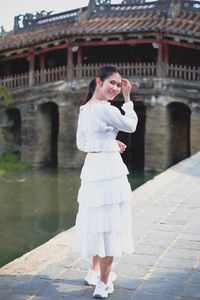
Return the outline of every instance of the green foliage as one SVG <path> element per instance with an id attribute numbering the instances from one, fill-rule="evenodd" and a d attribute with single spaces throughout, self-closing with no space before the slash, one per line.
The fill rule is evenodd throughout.
<path id="1" fill-rule="evenodd" d="M 1 172 L 3 170 L 8 172 L 12 172 L 21 171 L 31 168 L 31 165 L 24 162 L 21 162 L 19 156 L 16 154 L 8 150 L 9 151 L 4 152 L 1 158 L 0 159 L 0 168 Z"/>
<path id="2" fill-rule="evenodd" d="M 0 86 L 0 93 L 3 95 L 5 107 L 8 107 L 12 102 L 12 96 L 8 88 L 4 87 L 5 86 Z"/>
<path id="3" fill-rule="evenodd" d="M 6 128 L 2 128 L 2 134 L 3 134 L 5 139 L 8 141 L 8 140 L 12 140 L 13 138 L 13 133 L 11 132 L 11 128 L 13 127 L 10 126 Z"/>

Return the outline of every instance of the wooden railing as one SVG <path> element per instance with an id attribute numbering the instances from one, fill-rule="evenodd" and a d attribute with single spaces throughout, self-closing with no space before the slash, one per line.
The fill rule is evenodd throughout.
<path id="1" fill-rule="evenodd" d="M 0 79 L 0 85 L 5 86 L 10 89 L 23 88 L 28 87 L 29 85 L 29 75 L 28 73 L 24 73 L 22 74 L 16 74 L 12 76 L 7 76 Z"/>
<path id="2" fill-rule="evenodd" d="M 67 75 L 67 69 L 65 66 L 61 66 L 61 67 L 52 68 L 45 70 L 45 69 L 41 71 L 36 71 L 33 76 L 34 76 L 34 85 L 38 85 L 46 83 L 49 83 L 57 81 L 66 79 Z"/>
<path id="3" fill-rule="evenodd" d="M 99 68 L 102 64 L 85 64 L 83 65 L 76 65 L 72 66 L 72 72 L 69 72 L 68 68 L 65 66 L 58 67 L 34 72 L 30 80 L 30 73 L 19 74 L 11 76 L 0 78 L 0 84 L 7 87 L 11 89 L 23 88 L 31 86 L 30 82 L 33 82 L 34 87 L 42 84 L 55 82 L 61 80 L 74 80 L 82 78 L 86 79 L 89 78 L 94 78 L 97 76 L 97 72 Z M 166 64 L 163 68 L 159 68 L 158 64 L 152 63 L 112 63 L 116 66 L 122 71 L 123 76 L 129 78 L 133 77 L 137 78 L 146 77 L 162 77 L 196 82 L 200 82 L 200 67 L 182 66 L 175 65 L 171 64 Z"/>
<path id="4" fill-rule="evenodd" d="M 200 81 L 200 67 L 190 66 L 180 66 L 171 64 L 165 66 L 166 69 L 165 73 L 167 78 L 172 78 L 184 80 L 193 81 Z"/>

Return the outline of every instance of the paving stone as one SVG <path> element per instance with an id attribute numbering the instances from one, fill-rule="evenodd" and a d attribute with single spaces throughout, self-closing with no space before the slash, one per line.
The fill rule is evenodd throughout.
<path id="1" fill-rule="evenodd" d="M 62 267 L 66 267 L 67 268 L 71 266 L 76 262 L 79 260 L 80 260 L 80 256 L 76 253 L 70 253 L 67 258 L 63 260 L 58 262 L 57 265 L 58 266 Z"/>
<path id="2" fill-rule="evenodd" d="M 20 285 L 25 284 L 34 280 L 35 276 L 23 275 L 15 275 L 13 276 L 1 276 L 0 287 L 0 291 L 4 290 L 8 291 L 11 290 L 16 287 Z"/>
<path id="3" fill-rule="evenodd" d="M 195 220 L 191 222 L 189 226 L 188 225 L 185 231 L 185 233 L 190 233 L 194 234 L 195 232 L 197 233 L 200 227 L 200 217 L 199 220 Z M 200 203 L 199 206 L 200 208 Z"/>
<path id="4" fill-rule="evenodd" d="M 133 278 L 128 277 L 126 276 L 118 275 L 116 281 L 114 283 L 114 287 L 117 289 L 122 289 L 135 290 L 143 281 L 143 279 Z"/>
<path id="5" fill-rule="evenodd" d="M 38 276 L 42 279 L 56 279 L 60 273 L 66 270 L 66 268 L 62 266 L 55 264 L 49 266 L 48 267 L 39 273 Z"/>
<path id="6" fill-rule="evenodd" d="M 118 274 L 124 275 L 132 277 L 144 277 L 148 272 L 150 267 L 146 266 L 132 265 L 126 264 L 122 264 L 120 263 L 115 266 L 114 265 L 113 271 L 117 273 Z"/>
<path id="7" fill-rule="evenodd" d="M 150 294 L 137 293 L 133 296 L 133 300 L 173 300 L 178 299 L 172 296 L 166 296 L 162 295 Z"/>
<path id="8" fill-rule="evenodd" d="M 200 284 L 188 284 L 185 288 L 182 294 L 180 295 L 183 297 L 191 297 L 193 300 L 193 298 L 198 299 L 200 299 Z"/>
<path id="9" fill-rule="evenodd" d="M 82 297 L 80 298 L 76 298 L 78 297 L 70 295 L 66 295 L 63 297 L 62 295 L 56 294 L 58 295 L 49 296 L 51 295 L 37 296 L 34 298 L 32 299 L 35 300 L 72 300 L 83 299 Z M 28 298 L 27 300 L 29 300 Z"/>
<path id="10" fill-rule="evenodd" d="M 161 221 L 156 227 L 156 230 L 160 231 L 164 231 L 175 232 L 177 233 L 182 231 L 184 227 L 184 225 L 175 224 L 167 223 Z"/>
<path id="11" fill-rule="evenodd" d="M 77 282 L 78 285 L 84 283 L 84 279 L 87 273 L 87 271 L 82 271 L 74 269 L 67 269 L 69 270 L 65 270 L 67 271 L 63 273 L 56 279 L 60 280 L 64 280 L 69 282 L 73 282 L 73 283 Z"/>
<path id="12" fill-rule="evenodd" d="M 198 270 L 194 272 L 190 279 L 190 283 L 193 284 L 200 284 L 200 270 Z"/>
<path id="13" fill-rule="evenodd" d="M 156 245 L 156 247 L 153 247 L 150 245 L 143 244 L 142 242 L 140 243 L 135 245 L 135 248 L 134 253 L 139 254 L 145 254 L 154 256 L 158 257 L 163 253 L 165 249 L 164 247 L 160 247 L 159 245 Z"/>
<path id="14" fill-rule="evenodd" d="M 131 291 L 126 289 L 122 290 L 115 289 L 113 293 L 109 295 L 109 298 L 107 299 L 112 300 L 132 300 L 133 298 L 133 292 Z"/>
<path id="15" fill-rule="evenodd" d="M 194 251 L 194 250 L 192 251 L 187 249 L 183 249 L 171 248 L 165 255 L 165 257 L 178 258 L 182 258 L 192 260 L 196 260 L 199 255 L 200 255 L 199 251 Z"/>
<path id="16" fill-rule="evenodd" d="M 142 241 L 142 243 L 155 246 L 160 246 L 165 247 L 165 248 L 169 246 L 174 239 L 176 238 L 177 234 L 176 232 L 164 232 L 153 230 L 155 231 L 150 232 Z"/>
<path id="17" fill-rule="evenodd" d="M 200 249 L 200 242 L 191 241 L 183 240 L 178 240 L 173 246 L 174 248 L 185 249 L 194 250 L 199 251 Z"/>
<path id="18" fill-rule="evenodd" d="M 158 263 L 158 267 L 170 269 L 185 270 L 183 269 L 191 270 L 194 266 L 194 260 L 192 260 L 181 258 L 163 257 L 159 264 Z"/>
<path id="19" fill-rule="evenodd" d="M 182 293 L 184 286 L 185 283 L 183 281 L 165 280 L 150 279 L 140 288 L 140 292 L 145 293 L 155 294 L 164 295 L 173 295 L 178 296 Z"/>
<path id="20" fill-rule="evenodd" d="M 180 300 L 196 300 L 200 299 L 200 297 L 194 297 L 196 298 L 191 297 L 187 298 L 189 297 L 181 297 L 177 299 Z"/>
<path id="21" fill-rule="evenodd" d="M 0 300 L 25 300 L 29 298 L 30 296 L 31 298 L 31 294 L 18 293 L 14 292 L 16 293 L 8 293 L 4 295 L 0 295 Z"/>
<path id="22" fill-rule="evenodd" d="M 181 225 L 185 226 L 188 222 L 189 221 L 189 217 L 186 218 L 182 217 L 183 218 L 179 217 L 178 219 L 174 216 L 172 215 L 167 216 L 164 220 L 166 222 L 170 224 L 174 224 Z"/>
<path id="23" fill-rule="evenodd" d="M 38 277 L 38 278 L 33 279 L 33 280 L 19 285 L 13 289 L 14 292 L 19 290 L 24 291 L 28 291 L 33 292 L 39 289 L 43 286 L 45 286 L 45 283 L 46 285 L 48 281 L 44 279 L 42 279 Z"/>
<path id="24" fill-rule="evenodd" d="M 64 281 L 53 281 L 46 287 L 40 291 L 38 295 L 41 296 L 49 296 L 57 298 L 58 297 L 63 297 L 74 296 L 79 297 L 84 295 L 87 291 L 89 287 L 81 285 L 79 284 L 81 283 L 75 280 L 74 281 L 73 285 L 72 283 L 72 279 L 70 282 Z"/>
<path id="25" fill-rule="evenodd" d="M 196 230 L 196 234 L 187 233 L 183 233 L 181 234 L 179 239 L 182 240 L 191 241 L 200 242 L 200 237 L 198 233 L 199 229 L 199 227 L 197 232 Z"/>
<path id="26" fill-rule="evenodd" d="M 82 269 L 83 270 L 88 270 L 88 268 L 91 268 L 91 260 L 81 259 L 77 261 L 73 264 L 73 267 Z"/>
<path id="27" fill-rule="evenodd" d="M 158 268 L 152 273 L 152 277 L 150 278 L 154 279 L 159 278 L 163 280 L 166 279 L 170 280 L 185 281 L 189 278 L 190 274 L 188 271 L 180 270 L 179 271 L 175 269 L 168 270 L 164 268 Z"/>
<path id="28" fill-rule="evenodd" d="M 145 233 L 146 235 L 146 229 L 135 227 L 134 228 L 133 226 L 132 233 L 134 244 L 144 236 Z"/>
<path id="29" fill-rule="evenodd" d="M 144 266 L 142 265 L 149 266 L 153 266 L 157 260 L 157 257 L 155 256 L 149 255 L 135 254 L 136 253 L 128 255 L 127 255 L 121 259 L 120 263 L 124 263 L 134 265 L 139 265 Z"/>
<path id="30" fill-rule="evenodd" d="M 135 220 L 133 220 L 132 224 L 133 228 L 136 227 L 147 229 L 149 229 L 153 226 L 154 226 L 156 222 L 155 222 L 153 218 L 151 219 L 153 220 L 144 220 L 140 217 Z"/>

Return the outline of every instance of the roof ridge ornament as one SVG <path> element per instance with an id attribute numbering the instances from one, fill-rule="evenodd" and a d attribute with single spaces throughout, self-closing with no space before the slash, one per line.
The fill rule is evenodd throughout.
<path id="1" fill-rule="evenodd" d="M 146 3 L 146 0 L 123 0 L 121 4 L 125 4 L 130 5 L 139 4 L 143 3 L 142 4 Z"/>

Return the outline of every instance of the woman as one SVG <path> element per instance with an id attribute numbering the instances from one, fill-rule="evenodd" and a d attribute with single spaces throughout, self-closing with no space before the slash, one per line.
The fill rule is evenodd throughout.
<path id="1" fill-rule="evenodd" d="M 89 85 L 87 95 L 80 108 L 77 132 L 77 146 L 80 150 L 88 153 L 85 160 L 81 173 L 81 185 L 78 195 L 79 209 L 76 220 L 76 235 L 74 247 L 74 251 L 81 252 L 82 257 L 88 258 L 92 256 L 92 270 L 89 270 L 85 280 L 86 284 L 92 285 L 96 285 L 93 295 L 94 298 L 107 298 L 109 293 L 115 291 L 112 282 L 116 276 L 111 270 L 113 258 L 121 256 L 123 252 L 128 253 L 133 253 L 133 245 L 131 231 L 131 214 L 129 204 L 132 194 L 130 186 L 127 177 L 128 171 L 126 166 L 123 162 L 120 154 L 125 150 L 126 145 L 116 139 L 118 131 L 122 131 L 130 133 L 136 131 L 137 121 L 137 116 L 133 108 L 133 103 L 130 98 L 131 85 L 127 79 L 122 78 L 119 70 L 113 66 L 102 66 L 99 71 L 97 78 L 92 81 Z M 122 91 L 125 104 L 121 105 L 126 115 L 121 114 L 118 108 L 112 106 L 108 100 L 112 100 Z"/>

